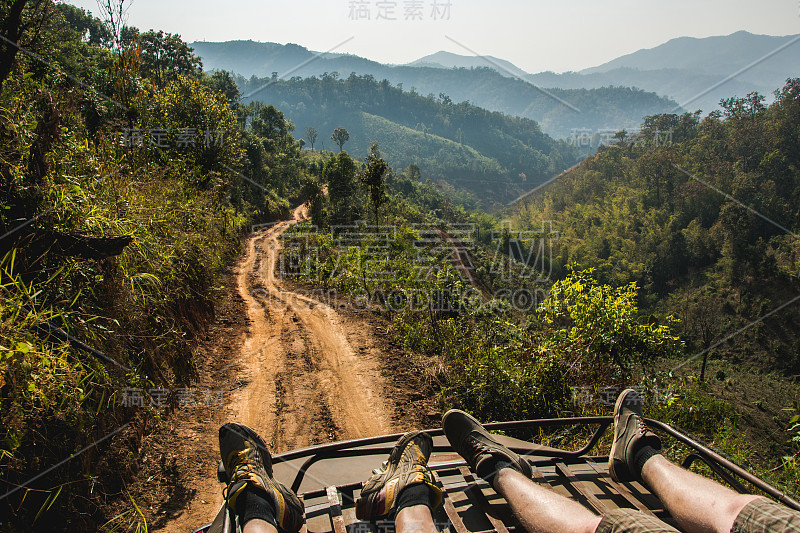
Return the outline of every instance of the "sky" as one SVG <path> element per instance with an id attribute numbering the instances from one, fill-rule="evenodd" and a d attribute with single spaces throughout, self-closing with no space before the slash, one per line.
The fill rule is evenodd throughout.
<path id="1" fill-rule="evenodd" d="M 156 29 L 179 34 L 187 41 L 251 40 L 265 42 L 296 43 L 315 51 L 350 53 L 384 63 L 403 64 L 440 50 L 466 55 L 489 55 L 508 60 L 528 72 L 579 70 L 598 65 L 643 48 L 652 48 L 678 36 L 703 37 L 730 34 L 740 30 L 769 35 L 800 35 L 800 0 L 415 0 L 174 0 L 131 0 L 127 23 L 143 30 Z M 97 0 L 68 0 L 73 4 L 98 14 Z"/>

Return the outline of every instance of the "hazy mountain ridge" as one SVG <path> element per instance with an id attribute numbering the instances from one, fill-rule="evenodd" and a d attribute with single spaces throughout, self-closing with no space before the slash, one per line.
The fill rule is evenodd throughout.
<path id="1" fill-rule="evenodd" d="M 335 77 L 347 77 L 352 73 L 372 76 L 378 80 L 384 79 L 413 93 L 437 96 L 444 93 L 455 102 L 469 102 L 486 109 L 531 119 L 541 123 L 544 131 L 555 137 L 569 137 L 574 129 L 629 129 L 637 127 L 644 116 L 667 112 L 677 108 L 677 102 L 649 93 L 622 88 L 606 89 L 542 89 L 520 79 L 514 78 L 488 67 L 446 69 L 435 67 L 384 65 L 355 56 L 345 55 L 316 54 L 301 46 L 239 41 L 224 43 L 194 43 L 195 52 L 203 58 L 204 67 L 208 70 L 225 69 L 249 78 L 253 76 L 270 78 L 275 73 L 283 79 L 300 78 L 336 73 Z M 265 52 L 258 52 L 260 46 Z"/>
<path id="2" fill-rule="evenodd" d="M 787 78 L 800 75 L 800 36 L 773 37 L 740 31 L 730 35 L 704 38 L 680 37 L 653 48 L 640 50 L 595 67 L 576 72 L 528 74 L 510 62 L 499 58 L 470 56 L 440 51 L 404 65 L 386 65 L 360 57 L 346 54 L 316 53 L 298 45 L 239 41 L 220 43 L 197 42 L 193 44 L 208 70 L 225 69 L 246 76 L 270 77 L 273 73 L 286 77 L 298 76 L 307 77 L 336 72 L 345 77 L 353 72 L 360 75 L 368 74 L 425 94 L 446 94 L 456 101 L 468 101 L 491 110 L 517 115 L 539 121 L 547 133 L 557 137 L 568 137 L 573 129 L 631 128 L 636 126 L 644 115 L 680 111 L 679 105 L 685 104 L 687 110 L 702 109 L 705 113 L 717 109 L 721 99 L 757 91 L 771 99 L 772 89 L 783 85 Z M 538 97 L 545 94 L 534 87 L 525 88 L 514 76 L 526 79 L 538 87 L 566 90 L 591 90 L 607 87 L 634 87 L 653 94 L 647 105 L 618 106 L 603 112 L 565 114 L 552 106 L 561 106 L 554 98 L 549 104 Z M 784 49 L 729 80 L 724 79 L 783 46 Z M 585 101 L 586 97 L 559 93 L 565 101 L 585 112 L 585 108 L 573 103 L 576 99 Z M 598 96 L 589 104 L 593 109 L 609 104 Z"/>
<path id="3" fill-rule="evenodd" d="M 649 49 L 645 49 L 623 56 L 601 65 L 580 71 L 580 74 L 590 74 L 598 72 L 608 72 L 620 68 L 629 68 L 647 71 L 666 69 L 675 69 L 699 71 L 727 76 L 775 51 L 797 39 L 800 35 L 779 36 L 755 35 L 743 30 L 727 36 L 716 36 L 704 38 L 682 37 L 671 40 L 659 46 Z M 800 43 L 795 43 L 741 74 L 737 78 L 753 82 L 764 83 L 762 76 L 766 73 L 779 73 L 791 70 L 797 70 L 800 63 Z"/>
<path id="4" fill-rule="evenodd" d="M 416 66 L 449 69 L 454 68 L 480 68 L 487 67 L 495 69 L 501 74 L 507 76 L 528 76 L 526 72 L 509 61 L 492 56 L 469 56 L 456 54 L 444 51 L 440 51 L 403 65 L 412 67 Z"/>
<path id="5" fill-rule="evenodd" d="M 773 89 L 783 85 L 787 78 L 800 76 L 800 35 L 782 36 L 755 35 L 744 31 L 740 31 L 730 35 L 702 38 L 680 37 L 653 48 L 640 50 L 620 57 L 601 65 L 576 72 L 523 74 L 528 80 L 540 86 L 568 89 L 620 86 L 635 87 L 674 99 L 681 104 L 686 104 L 687 110 L 703 109 L 706 113 L 718 108 L 719 100 L 733 96 L 743 96 L 755 90 L 771 99 Z M 480 58 L 439 52 L 423 58 L 430 65 L 435 62 L 441 69 L 462 62 L 495 68 L 490 62 Z M 714 89 L 708 90 L 751 64 L 752 66 Z M 757 61 L 770 54 L 762 63 Z"/>

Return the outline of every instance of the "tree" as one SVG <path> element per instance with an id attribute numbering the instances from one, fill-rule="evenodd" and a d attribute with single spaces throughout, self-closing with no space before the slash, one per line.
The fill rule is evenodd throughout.
<path id="1" fill-rule="evenodd" d="M 230 105 L 234 109 L 238 107 L 238 103 L 241 98 L 241 94 L 235 80 L 229 71 L 216 71 L 210 76 L 204 74 L 202 80 L 203 84 L 215 92 L 220 92 L 225 95 Z"/>
<path id="2" fill-rule="evenodd" d="M 639 310 L 636 303 L 638 290 L 635 282 L 616 288 L 598 283 L 593 276 L 593 269 L 581 270 L 573 264 L 567 267 L 573 271 L 566 279 L 556 282 L 544 303 L 538 308 L 544 323 L 553 329 L 553 338 L 542 346 L 562 355 L 568 363 L 575 378 L 582 380 L 605 380 L 630 379 L 634 364 L 643 364 L 660 357 L 673 357 L 681 353 L 683 342 L 672 331 L 671 326 L 676 321 L 671 315 L 663 325 L 641 323 L 638 318 Z"/>
<path id="3" fill-rule="evenodd" d="M 376 233 L 378 232 L 379 220 L 379 208 L 385 200 L 385 182 L 384 178 L 388 165 L 380 156 L 379 148 L 377 142 L 371 142 L 370 152 L 366 160 L 366 166 L 360 174 L 359 177 L 360 182 L 366 187 L 372 204 L 375 216 L 375 223 Z"/>
<path id="4" fill-rule="evenodd" d="M 27 37 L 26 41 L 35 41 L 51 13 L 53 4 L 50 0 L 14 0 L 10 2 L 4 2 L 0 9 L 0 92 L 4 82 L 10 74 L 17 54 L 21 47 L 31 49 L 30 43 L 23 41 L 23 37 Z"/>
<path id="5" fill-rule="evenodd" d="M 186 159 L 203 170 L 202 179 L 198 184 L 201 188 L 206 188 L 215 177 L 211 171 L 226 172 L 228 168 L 235 167 L 240 159 L 239 132 L 234 111 L 230 109 L 224 95 L 213 92 L 195 79 L 179 76 L 177 80 L 168 84 L 164 89 L 154 94 L 149 107 L 143 112 L 141 125 L 145 129 L 162 128 L 175 133 L 187 124 L 198 124 L 201 130 L 214 132 L 213 137 L 204 142 L 202 135 L 194 144 L 179 148 L 172 133 L 171 148 L 159 150 L 156 154 L 165 159 Z"/>
<path id="6" fill-rule="evenodd" d="M 331 138 L 339 147 L 341 153 L 343 149 L 343 145 L 349 140 L 349 134 L 345 128 L 341 127 L 337 127 L 331 136 Z"/>
<path id="7" fill-rule="evenodd" d="M 352 158 L 345 152 L 341 152 L 326 162 L 323 173 L 328 185 L 328 192 L 332 211 L 331 224 L 347 224 L 352 222 L 357 212 L 357 207 L 354 198 L 357 191 L 355 181 L 356 165 Z"/>
<path id="8" fill-rule="evenodd" d="M 154 80 L 157 86 L 162 88 L 168 83 L 176 80 L 179 75 L 198 77 L 202 71 L 202 64 L 200 58 L 193 54 L 193 49 L 178 35 L 161 32 L 149 31 L 140 34 L 135 28 L 131 28 L 126 34 L 125 43 L 126 47 L 136 44 L 140 48 L 142 61 L 141 72 L 142 76 Z"/>
<path id="9" fill-rule="evenodd" d="M 264 146 L 268 151 L 276 152 L 284 150 L 290 145 L 294 143 L 294 139 L 290 132 L 294 130 L 294 125 L 285 117 L 283 113 L 270 104 L 270 105 L 260 108 L 252 122 L 252 129 L 255 134 L 265 139 Z"/>
<path id="10" fill-rule="evenodd" d="M 312 153 L 314 150 L 314 145 L 317 139 L 318 135 L 317 131 L 314 127 L 310 126 L 305 129 L 305 136 L 308 140 L 311 145 Z"/>
<path id="11" fill-rule="evenodd" d="M 305 199 L 305 203 L 308 207 L 309 212 L 312 224 L 320 228 L 326 224 L 327 213 L 325 209 L 325 199 L 324 190 L 316 178 L 309 176 L 305 176 L 301 181 L 301 194 Z"/>
<path id="12" fill-rule="evenodd" d="M 77 33 L 81 40 L 91 44 L 106 48 L 110 48 L 113 44 L 111 34 L 107 27 L 102 21 L 83 9 L 67 4 L 62 3 L 55 5 L 63 16 L 68 25 Z"/>

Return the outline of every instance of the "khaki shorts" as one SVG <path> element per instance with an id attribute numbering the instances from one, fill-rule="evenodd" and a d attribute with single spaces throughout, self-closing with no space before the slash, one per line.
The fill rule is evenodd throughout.
<path id="1" fill-rule="evenodd" d="M 598 533 L 680 533 L 676 529 L 655 517 L 637 510 L 629 509 L 616 509 L 603 515 L 602 519 L 595 532 Z"/>
<path id="2" fill-rule="evenodd" d="M 759 498 L 747 504 L 738 515 L 730 533 L 800 533 L 800 512 L 791 509 L 783 505 L 764 498 Z M 617 509 L 603 515 L 601 522 L 596 529 L 596 533 L 645 533 L 649 532 L 658 533 L 680 533 L 677 529 L 650 515 L 631 509 Z"/>
<path id="3" fill-rule="evenodd" d="M 759 498 L 751 502 L 744 507 L 737 517 L 731 530 L 732 533 L 757 533 L 790 532 L 800 532 L 800 513 L 776 502 L 763 498 Z"/>

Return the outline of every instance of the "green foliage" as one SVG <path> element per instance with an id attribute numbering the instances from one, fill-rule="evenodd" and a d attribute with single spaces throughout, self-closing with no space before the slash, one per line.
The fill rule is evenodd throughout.
<path id="1" fill-rule="evenodd" d="M 374 211 L 376 232 L 379 225 L 379 209 L 385 200 L 385 184 L 384 177 L 388 167 L 387 163 L 380 157 L 380 152 L 377 143 L 373 143 L 370 149 L 370 153 L 367 157 L 365 167 L 358 176 L 359 180 L 366 188 Z"/>
<path id="2" fill-rule="evenodd" d="M 138 47 L 142 61 L 141 72 L 142 76 L 150 80 L 158 87 L 163 87 L 181 77 L 198 77 L 202 71 L 201 59 L 193 54 L 193 49 L 177 35 L 152 30 L 142 33 L 135 28 L 126 28 L 123 47 L 128 48 Z"/>
<path id="3" fill-rule="evenodd" d="M 321 228 L 327 225 L 327 219 L 328 215 L 326 207 L 327 200 L 322 187 L 316 177 L 307 176 L 302 180 L 301 187 L 301 195 L 305 200 L 305 204 L 308 206 L 311 223 L 316 226 Z"/>
<path id="4" fill-rule="evenodd" d="M 226 71 L 216 71 L 210 75 L 203 73 L 201 82 L 215 93 L 220 93 L 224 94 L 230 107 L 236 109 L 241 98 L 241 94 L 231 73 Z"/>
<path id="5" fill-rule="evenodd" d="M 340 153 L 343 149 L 343 145 L 349 140 L 350 136 L 347 130 L 340 126 L 335 129 L 331 136 L 331 140 L 333 140 L 339 147 Z"/>
<path id="6" fill-rule="evenodd" d="M 637 287 L 635 282 L 619 288 L 598 284 L 591 276 L 594 269 L 580 270 L 574 265 L 570 265 L 571 274 L 565 279 L 556 282 L 539 310 L 545 324 L 556 330 L 556 334 L 546 346 L 562 355 L 569 362 L 576 379 L 582 382 L 586 380 L 604 380 L 608 383 L 630 380 L 634 365 L 642 366 L 655 359 L 675 356 L 681 353 L 683 343 L 670 329 L 675 320 L 668 316 L 666 325 L 640 324 L 638 316 Z"/>
<path id="7" fill-rule="evenodd" d="M 729 402 L 715 396 L 708 385 L 696 379 L 682 379 L 678 385 L 673 387 L 675 392 L 668 396 L 665 401 L 658 404 L 651 409 L 650 417 L 666 421 L 680 430 L 697 436 L 708 441 L 714 440 L 717 436 L 724 435 L 727 430 L 736 427 L 738 417 Z"/>
<path id="8" fill-rule="evenodd" d="M 457 348 L 453 348 L 450 379 L 442 392 L 442 399 L 448 407 L 459 407 L 470 411 L 483 420 L 546 418 L 560 416 L 567 408 L 572 398 L 567 379 L 568 368 L 563 358 L 550 352 L 526 347 L 531 341 L 523 335 L 517 344 L 502 338 L 504 334 L 521 335 L 509 323 L 483 321 L 476 326 L 474 331 L 477 335 L 459 335 Z"/>
<path id="9" fill-rule="evenodd" d="M 305 136 L 309 141 L 313 152 L 315 142 L 316 142 L 318 135 L 317 131 L 313 126 L 308 126 L 305 131 Z"/>
<path id="10" fill-rule="evenodd" d="M 252 196 L 263 196 L 264 192 L 271 191 L 281 197 L 299 200 L 300 181 L 303 174 L 303 166 L 300 156 L 300 144 L 296 142 L 291 132 L 294 131 L 294 125 L 284 117 L 283 113 L 271 105 L 265 106 L 253 104 L 247 106 L 238 106 L 237 111 L 240 121 L 246 122 L 247 117 L 252 117 L 249 130 L 245 130 L 243 142 L 246 154 L 246 159 L 243 164 L 243 174 L 248 177 L 256 188 L 250 192 Z M 258 206 L 259 202 L 254 199 L 250 200 Z"/>
<path id="11" fill-rule="evenodd" d="M 165 88 L 150 98 L 148 108 L 143 116 L 141 125 L 143 130 L 164 129 L 169 132 L 168 149 L 159 148 L 151 151 L 163 162 L 180 158 L 197 165 L 204 176 L 203 182 L 198 185 L 205 188 L 212 185 L 209 179 L 212 171 L 222 174 L 230 174 L 230 168 L 237 166 L 242 156 L 239 140 L 239 130 L 235 114 L 230 109 L 225 95 L 219 92 L 214 93 L 195 79 L 178 75 L 177 79 L 166 84 Z M 200 136 L 189 146 L 179 143 L 180 131 L 193 130 Z"/>
<path id="12" fill-rule="evenodd" d="M 607 148 L 510 212 L 513 227 L 534 230 L 533 221 L 552 220 L 560 236 L 553 255 L 553 272 L 558 279 L 564 276 L 570 262 L 593 266 L 599 281 L 616 288 L 634 282 L 642 289 L 639 304 L 645 314 L 681 316 L 688 349 L 702 351 L 718 340 L 723 332 L 738 330 L 784 301 L 782 294 L 798 290 L 795 239 L 781 228 L 796 232 L 800 222 L 795 199 L 800 197 L 800 176 L 794 160 L 797 119 L 786 112 L 797 107 L 797 80 L 789 80 L 774 103 L 766 107 L 758 94 L 726 100 L 724 113 L 713 113 L 701 120 L 696 113 L 647 117 L 642 129 L 646 143 L 629 139 Z M 749 360 L 778 365 L 790 372 L 800 367 L 793 341 L 798 319 L 791 314 L 769 324 L 781 332 L 775 351 L 766 348 L 765 340 L 744 334 L 735 343 L 718 347 L 724 353 L 736 352 Z M 713 324 L 685 303 L 695 301 L 705 293 L 726 304 L 712 318 Z M 657 132 L 672 132 L 670 142 L 652 143 Z"/>

